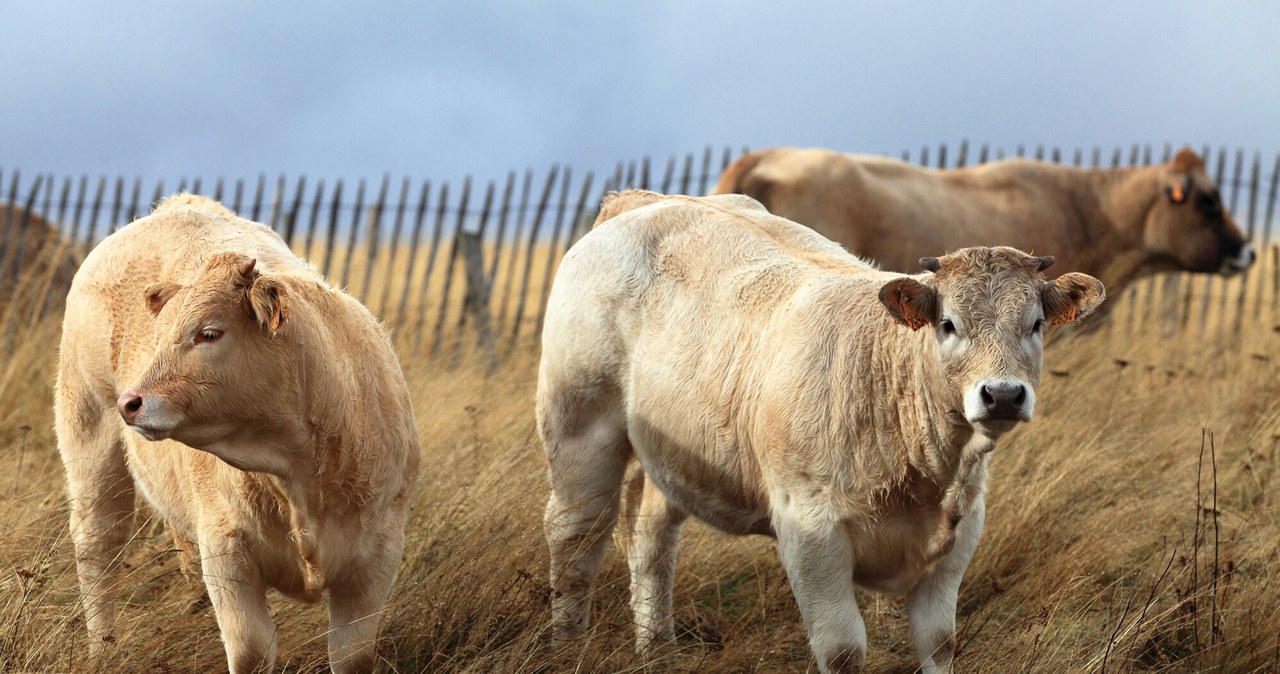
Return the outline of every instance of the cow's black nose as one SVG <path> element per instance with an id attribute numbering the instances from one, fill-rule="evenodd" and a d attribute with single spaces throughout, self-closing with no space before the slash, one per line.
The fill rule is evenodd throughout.
<path id="1" fill-rule="evenodd" d="M 988 419 L 1020 419 L 1022 415 L 1022 407 L 1027 397 L 1026 387 L 1022 383 L 1008 382 L 995 382 L 987 384 L 983 384 L 980 389 L 981 399 Z"/>

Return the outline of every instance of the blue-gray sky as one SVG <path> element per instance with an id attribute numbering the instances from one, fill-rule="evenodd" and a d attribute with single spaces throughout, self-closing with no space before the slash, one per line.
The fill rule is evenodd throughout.
<path id="1" fill-rule="evenodd" d="M 619 160 L 701 151 L 703 147 L 798 145 L 892 154 L 941 142 L 1086 148 L 1186 142 L 1261 151 L 1268 166 L 1280 148 L 1280 2 L 1121 2 L 1114 0 L 1063 2 L 710 2 L 659 0 L 649 3 L 571 2 L 307 2 L 118 0 L 102 3 L 46 0 L 6 4 L 0 40 L 0 169 L 37 173 L 141 176 L 145 178 L 290 176 L 335 177 L 502 178 L 510 168 L 544 170 L 553 163 L 606 172 Z"/>

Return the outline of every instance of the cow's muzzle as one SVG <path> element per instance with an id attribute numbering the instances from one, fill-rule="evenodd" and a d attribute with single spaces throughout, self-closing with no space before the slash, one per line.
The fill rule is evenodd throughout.
<path id="1" fill-rule="evenodd" d="M 1021 381 L 1015 380 L 985 380 L 976 383 L 965 396 L 965 417 L 970 424 L 999 432 L 1005 432 L 1012 429 L 1018 422 L 1030 421 L 1034 412 L 1035 398 L 1034 390 Z"/>
<path id="2" fill-rule="evenodd" d="M 130 388 L 117 398 L 117 408 L 123 421 L 146 439 L 155 441 L 165 439 L 171 434 L 176 423 L 165 412 L 165 404 L 154 394 L 145 394 L 137 389 Z"/>
<path id="3" fill-rule="evenodd" d="M 1253 246 L 1246 242 L 1240 249 L 1236 256 L 1224 259 L 1219 269 L 1219 273 L 1225 276 L 1230 276 L 1245 270 L 1249 268 L 1256 260 L 1256 252 Z"/>

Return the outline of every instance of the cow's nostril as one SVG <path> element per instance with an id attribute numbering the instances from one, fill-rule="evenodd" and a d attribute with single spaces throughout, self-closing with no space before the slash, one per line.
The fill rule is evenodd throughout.
<path id="1" fill-rule="evenodd" d="M 1014 398 L 1014 403 L 1019 406 L 1023 405 L 1026 399 L 1026 390 L 1024 386 L 1019 386 L 1017 395 Z"/>
<path id="2" fill-rule="evenodd" d="M 987 406 L 992 406 L 996 402 L 985 384 L 980 387 L 980 394 L 982 402 Z"/>
<path id="3" fill-rule="evenodd" d="M 120 396 L 117 401 L 117 408 L 124 421 L 131 424 L 137 417 L 141 411 L 143 406 L 143 397 L 134 391 L 130 389 Z"/>

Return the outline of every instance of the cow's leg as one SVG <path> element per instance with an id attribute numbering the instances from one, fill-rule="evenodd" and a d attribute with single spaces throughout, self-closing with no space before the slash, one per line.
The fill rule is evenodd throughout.
<path id="1" fill-rule="evenodd" d="M 648 653 L 653 645 L 674 641 L 672 599 L 677 547 L 681 526 L 687 515 L 668 500 L 637 465 L 626 484 L 623 512 L 627 558 L 631 574 L 631 605 L 636 628 L 637 652 Z"/>
<path id="2" fill-rule="evenodd" d="M 77 571 L 89 640 L 91 657 L 100 654 L 104 643 L 113 641 L 121 554 L 131 531 L 135 491 L 126 463 L 122 427 L 113 403 L 108 396 L 97 396 L 64 369 L 55 405 L 58 446 L 67 476 L 70 512 L 70 531 L 75 550 Z"/>
<path id="3" fill-rule="evenodd" d="M 337 674 L 361 674 L 373 671 L 376 663 L 376 641 L 379 624 L 389 592 L 394 582 L 403 551 L 403 535 L 399 540 L 391 544 L 376 558 L 367 563 L 367 569 L 356 578 L 345 579 L 330 586 L 329 595 L 330 629 L 328 643 L 330 667 Z"/>
<path id="4" fill-rule="evenodd" d="M 923 674 L 949 674 L 952 670 L 952 663 L 955 647 L 956 608 L 959 588 L 964 574 L 975 551 L 984 526 L 985 512 L 984 497 L 979 493 L 957 526 L 955 544 L 951 551 L 927 574 L 917 584 L 908 594 L 907 607 L 911 638 L 921 662 Z"/>
<path id="5" fill-rule="evenodd" d="M 775 514 L 774 523 L 780 557 L 806 626 L 812 650 L 822 674 L 851 674 L 861 671 L 867 643 L 866 629 L 854 596 L 852 548 L 846 530 L 835 523 L 821 521 L 820 517 L 804 516 L 785 506 L 782 513 Z"/>
<path id="6" fill-rule="evenodd" d="M 222 637 L 231 674 L 272 671 L 277 647 L 275 627 L 271 619 L 266 602 L 266 587 L 242 542 L 247 534 L 231 525 L 224 523 L 209 527 L 212 531 L 201 530 L 199 537 L 203 577 Z"/>
<path id="7" fill-rule="evenodd" d="M 573 639 L 590 626 L 590 596 L 607 541 L 616 521 L 622 480 L 631 449 L 626 434 L 625 423 L 604 412 L 585 419 L 572 417 L 573 408 L 589 404 L 579 400 L 548 410 L 540 410 L 540 423 L 547 455 L 551 493 L 544 516 L 544 525 L 550 551 L 550 583 L 553 590 L 552 608 L 553 636 L 559 640 Z"/>

